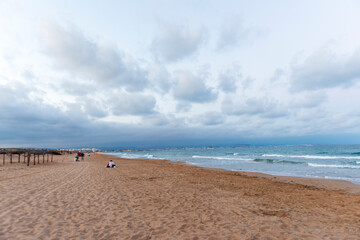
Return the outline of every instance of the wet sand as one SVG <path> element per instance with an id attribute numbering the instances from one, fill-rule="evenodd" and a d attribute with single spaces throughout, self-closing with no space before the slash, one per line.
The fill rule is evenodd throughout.
<path id="1" fill-rule="evenodd" d="M 136 159 L 122 159 L 107 155 L 95 155 L 87 158 L 82 162 L 73 162 L 73 156 L 56 156 L 53 163 L 47 163 L 28 167 L 23 164 L 0 166 L 0 239 L 360 239 L 360 186 L 342 181 L 279 177 L 262 174 L 234 172 L 196 167 L 167 161 Z M 109 170 L 105 166 L 109 159 L 113 159 L 119 168 Z"/>

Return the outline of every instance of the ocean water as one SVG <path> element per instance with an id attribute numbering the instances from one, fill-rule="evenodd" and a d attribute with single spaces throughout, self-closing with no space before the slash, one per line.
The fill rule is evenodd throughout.
<path id="1" fill-rule="evenodd" d="M 129 152 L 113 152 L 112 154 L 125 158 L 131 158 L 164 159 L 174 161 L 181 161 L 192 165 L 236 171 L 241 171 L 258 172 L 283 176 L 291 176 L 330 179 L 338 179 L 350 181 L 360 185 L 360 145 L 292 145 L 290 146 L 248 146 L 233 148 L 193 148 L 170 150 L 137 151 Z"/>

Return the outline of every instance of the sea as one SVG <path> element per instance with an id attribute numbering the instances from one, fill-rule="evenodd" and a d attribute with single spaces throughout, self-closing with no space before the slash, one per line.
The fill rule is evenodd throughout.
<path id="1" fill-rule="evenodd" d="M 234 171 L 240 171 L 257 172 L 282 176 L 290 176 L 325 179 L 337 179 L 350 181 L 356 184 L 360 184 L 360 145 L 282 145 L 280 146 L 248 146 L 213 148 L 212 147 L 157 150 L 122 152 L 112 152 L 111 154 L 124 158 L 133 159 L 137 158 L 156 159 L 161 159 L 173 161 L 180 161 L 192 165 L 204 167 L 224 169 Z"/>

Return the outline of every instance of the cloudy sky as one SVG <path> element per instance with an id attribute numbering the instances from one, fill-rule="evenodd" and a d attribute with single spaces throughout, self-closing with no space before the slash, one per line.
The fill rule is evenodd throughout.
<path id="1" fill-rule="evenodd" d="M 0 8 L 0 146 L 71 147 L 145 147 L 201 145 L 329 143 L 360 143 L 360 13 L 360 2 L 356 0 L 252 1 L 228 0 L 221 1 L 203 0 L 191 0 L 75 1 L 1 0 Z"/>

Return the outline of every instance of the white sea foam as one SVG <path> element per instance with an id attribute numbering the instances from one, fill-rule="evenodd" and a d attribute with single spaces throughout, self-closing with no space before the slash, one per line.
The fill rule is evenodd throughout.
<path id="1" fill-rule="evenodd" d="M 356 161 L 356 164 L 360 164 L 360 161 Z"/>
<path id="2" fill-rule="evenodd" d="M 341 177 L 328 176 L 324 176 L 323 178 L 328 179 L 336 179 L 340 180 L 353 181 L 358 179 L 355 178 Z"/>
<path id="3" fill-rule="evenodd" d="M 286 155 L 272 154 L 264 154 L 261 156 L 268 157 L 288 157 Z"/>
<path id="4" fill-rule="evenodd" d="M 187 161 L 185 163 L 190 165 L 194 165 L 197 166 L 198 164 L 199 163 L 195 163 Z"/>
<path id="5" fill-rule="evenodd" d="M 356 157 L 342 156 L 326 156 L 308 155 L 290 155 L 272 154 L 264 154 L 261 156 L 268 157 L 280 157 L 297 158 L 314 159 L 360 159 L 360 157 Z"/>
<path id="6" fill-rule="evenodd" d="M 334 168 L 347 168 L 360 169 L 360 166 L 346 165 L 329 164 L 320 164 L 312 163 L 308 163 L 308 166 L 313 167 L 317 167 Z"/>
<path id="7" fill-rule="evenodd" d="M 132 159 L 142 159 L 140 158 L 144 159 L 145 158 L 150 159 L 154 159 L 153 155 L 149 154 L 132 154 L 122 153 L 124 154 L 119 154 L 117 155 L 123 158 Z M 155 159 L 159 159 L 161 158 L 157 158 Z"/>
<path id="8" fill-rule="evenodd" d="M 223 157 L 207 156 L 203 156 L 195 155 L 191 157 L 194 158 L 211 159 L 222 160 L 237 161 L 252 161 L 255 159 L 245 158 L 233 158 Z"/>

